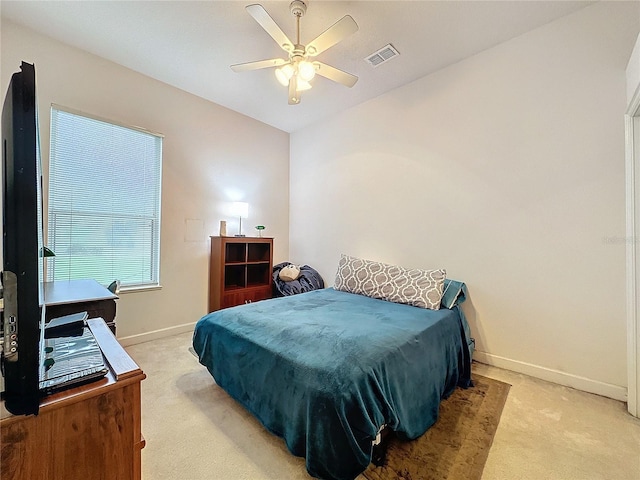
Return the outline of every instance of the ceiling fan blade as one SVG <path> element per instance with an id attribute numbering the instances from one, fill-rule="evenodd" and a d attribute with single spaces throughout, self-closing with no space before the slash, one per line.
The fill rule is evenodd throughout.
<path id="1" fill-rule="evenodd" d="M 347 15 L 341 19 L 309 43 L 306 47 L 306 53 L 310 56 L 316 56 L 339 42 L 350 35 L 358 31 L 358 26 L 351 16 Z"/>
<path id="2" fill-rule="evenodd" d="M 247 11 L 279 45 L 284 51 L 291 52 L 293 49 L 293 44 L 291 41 L 262 6 L 258 4 L 253 4 L 245 7 Z"/>
<path id="3" fill-rule="evenodd" d="M 238 64 L 231 65 L 231 69 L 236 72 L 240 72 L 260 69 L 280 66 L 289 62 L 284 59 L 277 58 L 275 59 L 271 59 Z"/>
<path id="4" fill-rule="evenodd" d="M 297 88 L 297 75 L 293 75 L 289 81 L 288 100 L 289 105 L 296 105 L 300 103 L 300 94 Z"/>
<path id="5" fill-rule="evenodd" d="M 313 63 L 317 66 L 316 72 L 317 74 L 348 87 L 353 87 L 358 80 L 358 77 L 321 62 L 314 61 Z"/>

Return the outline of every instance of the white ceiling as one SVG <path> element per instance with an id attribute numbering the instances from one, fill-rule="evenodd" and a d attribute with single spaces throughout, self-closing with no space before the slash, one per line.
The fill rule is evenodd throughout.
<path id="1" fill-rule="evenodd" d="M 0 3 L 2 17 L 176 87 L 286 131 L 291 132 L 417 79 L 591 4 L 592 1 L 342 1 L 309 0 L 307 13 L 301 21 L 301 42 L 306 44 L 346 14 L 351 15 L 359 25 L 359 31 L 317 57 L 321 61 L 358 76 L 360 81 L 351 89 L 321 77 L 314 78 L 312 90 L 305 92 L 299 105 L 287 105 L 287 89 L 277 82 L 272 68 L 235 74 L 228 66 L 233 64 L 286 56 L 274 41 L 245 10 L 245 6 L 257 1 L 4 1 Z M 289 11 L 289 1 L 266 1 L 261 3 L 289 38 L 295 39 L 295 21 Z M 374 69 L 364 59 L 388 43 L 392 43 L 401 55 Z"/>

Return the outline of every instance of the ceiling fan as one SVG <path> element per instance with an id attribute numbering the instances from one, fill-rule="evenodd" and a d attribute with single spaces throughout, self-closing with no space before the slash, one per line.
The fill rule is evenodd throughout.
<path id="1" fill-rule="evenodd" d="M 249 5 L 245 7 L 247 11 L 264 29 L 288 55 L 288 59 L 278 58 L 231 65 L 232 71 L 239 72 L 274 67 L 279 67 L 274 71 L 278 80 L 283 86 L 288 86 L 289 104 L 295 105 L 300 103 L 301 92 L 311 88 L 310 80 L 317 74 L 348 87 L 353 87 L 357 81 L 358 77 L 321 62 L 310 60 L 358 30 L 358 26 L 351 16 L 346 15 L 317 37 L 306 45 L 300 44 L 300 19 L 306 14 L 307 4 L 304 0 L 293 0 L 290 5 L 290 12 L 296 19 L 296 43 L 291 41 L 262 6 L 258 4 Z"/>

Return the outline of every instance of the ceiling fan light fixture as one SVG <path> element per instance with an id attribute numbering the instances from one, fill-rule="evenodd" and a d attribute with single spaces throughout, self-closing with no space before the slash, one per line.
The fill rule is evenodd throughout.
<path id="1" fill-rule="evenodd" d="M 288 86 L 290 80 L 294 73 L 294 69 L 291 64 L 287 64 L 282 67 L 275 70 L 275 74 L 278 81 L 284 86 Z"/>
<path id="2" fill-rule="evenodd" d="M 299 77 L 304 81 L 308 82 L 314 78 L 315 74 L 315 67 L 313 63 L 306 61 L 301 61 L 298 65 L 298 69 Z"/>
<path id="3" fill-rule="evenodd" d="M 312 88 L 312 85 L 307 81 L 300 77 L 298 77 L 297 82 L 296 88 L 297 92 L 299 92 L 309 90 Z"/>

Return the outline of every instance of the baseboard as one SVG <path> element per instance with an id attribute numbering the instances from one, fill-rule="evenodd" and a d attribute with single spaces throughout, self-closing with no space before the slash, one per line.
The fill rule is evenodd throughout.
<path id="1" fill-rule="evenodd" d="M 123 337 L 119 337 L 118 340 L 121 345 L 125 347 L 158 339 L 191 331 L 193 332 L 196 322 L 191 323 L 183 324 L 140 334 Z"/>
<path id="2" fill-rule="evenodd" d="M 532 364 L 506 358 L 476 350 L 473 355 L 473 359 L 481 363 L 506 369 L 558 384 L 625 402 L 627 401 L 627 389 L 621 386 L 610 384 L 587 378 Z"/>

